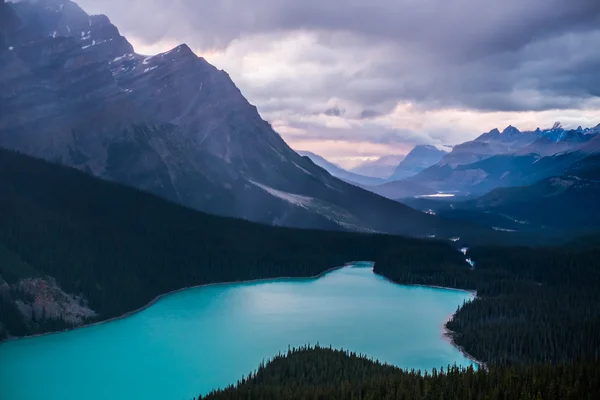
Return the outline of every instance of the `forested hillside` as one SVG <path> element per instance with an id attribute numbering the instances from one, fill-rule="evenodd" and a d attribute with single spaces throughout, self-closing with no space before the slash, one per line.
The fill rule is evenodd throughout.
<path id="1" fill-rule="evenodd" d="M 461 255 L 446 242 L 411 239 L 395 236 L 281 228 L 210 215 L 179 206 L 152 195 L 117 184 L 99 180 L 81 172 L 0 149 L 0 277 L 7 282 L 0 281 L 0 334 L 24 335 L 116 316 L 143 306 L 156 296 L 180 288 L 209 283 L 287 276 L 308 277 L 353 260 L 377 260 L 384 257 L 394 259 L 400 265 L 465 265 Z"/>
<path id="2" fill-rule="evenodd" d="M 208 400 L 274 400 L 303 399 L 320 400 L 347 400 L 351 399 L 374 400 L 431 400 L 444 399 L 477 400 L 593 400 L 600 391 L 600 365 L 591 363 L 578 363 L 567 366 L 536 365 L 475 370 L 471 368 L 464 370 L 454 367 L 425 374 L 413 371 L 406 371 L 376 362 L 352 353 L 318 347 L 289 350 L 287 354 L 276 356 L 271 362 L 260 366 L 256 372 L 243 379 L 235 386 L 197 398 Z"/>
<path id="3" fill-rule="evenodd" d="M 454 332 L 454 341 L 477 359 L 490 364 L 555 363 L 570 362 L 581 358 L 600 359 L 600 248 L 597 238 L 590 237 L 581 243 L 575 243 L 561 247 L 479 247 L 468 251 L 467 255 L 477 262 L 472 270 L 443 265 L 423 268 L 400 267 L 392 258 L 378 262 L 374 267 L 377 272 L 399 283 L 438 285 L 477 290 L 478 298 L 460 308 L 447 327 Z"/>

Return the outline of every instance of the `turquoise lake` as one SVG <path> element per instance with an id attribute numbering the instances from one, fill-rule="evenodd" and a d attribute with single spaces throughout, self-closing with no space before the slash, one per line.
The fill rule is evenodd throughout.
<path id="1" fill-rule="evenodd" d="M 189 289 L 166 296 L 144 310 L 126 318 L 67 332 L 0 343 L 0 400 L 76 400 L 165 399 L 184 400 L 233 383 L 256 368 L 260 362 L 291 346 L 318 343 L 323 346 L 348 349 L 404 368 L 431 369 L 451 364 L 468 365 L 472 363 L 443 337 L 443 325 L 460 304 L 473 298 L 471 294 L 463 291 L 396 285 L 373 273 L 370 267 L 349 266 L 314 279 L 287 279 L 209 286 Z"/>

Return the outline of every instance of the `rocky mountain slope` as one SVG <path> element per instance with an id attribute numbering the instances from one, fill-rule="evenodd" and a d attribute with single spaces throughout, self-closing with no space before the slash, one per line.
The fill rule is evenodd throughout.
<path id="1" fill-rule="evenodd" d="M 146 190 L 195 209 L 277 225 L 398 233 L 416 235 L 446 232 L 457 235 L 455 223 L 429 216 L 336 179 L 309 160 L 295 153 L 247 101 L 225 72 L 215 68 L 184 44 L 154 57 L 137 54 L 106 16 L 89 16 L 73 2 L 62 0 L 40 0 L 0 4 L 4 28 L 0 40 L 0 146 L 79 168 L 97 176 Z"/>

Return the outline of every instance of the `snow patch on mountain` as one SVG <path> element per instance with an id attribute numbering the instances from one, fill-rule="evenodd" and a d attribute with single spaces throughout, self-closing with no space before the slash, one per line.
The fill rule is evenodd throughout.
<path id="1" fill-rule="evenodd" d="M 508 215 L 504 214 L 500 214 L 501 216 L 510 220 L 516 223 L 524 225 L 529 223 L 528 221 L 520 220 L 518 220 Z"/>
<path id="2" fill-rule="evenodd" d="M 296 163 L 292 161 L 292 162 L 294 165 L 305 173 L 311 176 L 315 176 L 312 173 L 307 170 Z"/>
<path id="3" fill-rule="evenodd" d="M 504 232 L 516 232 L 516 230 L 508 229 L 497 227 L 492 227 L 494 230 Z"/>
<path id="4" fill-rule="evenodd" d="M 313 200 L 311 197 L 294 194 L 276 189 L 259 183 L 254 181 L 250 180 L 251 183 L 259 187 L 274 196 L 288 202 L 289 203 L 303 208 L 308 209 Z"/>

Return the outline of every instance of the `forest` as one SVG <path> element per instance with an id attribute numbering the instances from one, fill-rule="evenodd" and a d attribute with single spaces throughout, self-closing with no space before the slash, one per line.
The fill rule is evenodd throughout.
<path id="1" fill-rule="evenodd" d="M 389 400 L 430 400 L 449 399 L 474 400 L 595 400 L 600 392 L 600 367 L 597 363 L 581 362 L 560 366 L 537 364 L 524 366 L 494 367 L 487 370 L 470 368 L 462 369 L 454 366 L 425 373 L 418 371 L 405 371 L 350 352 L 320 347 L 310 348 L 290 349 L 287 353 L 278 355 L 251 374 L 230 387 L 215 391 L 205 396 L 199 395 L 197 400 L 232 400 L 236 399 L 253 400 Z"/>
<path id="2" fill-rule="evenodd" d="M 400 267 L 392 258 L 375 264 L 375 271 L 398 283 L 449 286 L 477 291 L 477 299 L 460 307 L 452 320 L 446 325 L 453 333 L 454 342 L 475 358 L 488 364 L 503 365 L 530 363 L 562 363 L 584 358 L 596 360 L 600 356 L 600 246 L 591 237 L 578 243 L 554 247 L 476 247 L 468 251 L 467 256 L 476 261 L 475 268 L 469 269 L 441 265 L 432 267 Z"/>
<path id="3" fill-rule="evenodd" d="M 268 226 L 241 220 L 210 215 L 183 207 L 147 193 L 95 178 L 82 172 L 0 149 L 0 281 L 2 290 L 2 279 L 11 287 L 10 292 L 0 290 L 0 334 L 18 336 L 61 329 L 67 327 L 59 320 L 23 321 L 22 314 L 15 308 L 15 300 L 25 296 L 15 285 L 22 278 L 52 276 L 67 293 L 82 294 L 101 320 L 120 315 L 144 306 L 155 297 L 173 290 L 202 284 L 279 277 L 311 277 L 350 261 L 390 258 L 405 266 L 464 265 L 463 256 L 447 242 L 415 239 L 388 235 L 294 229 Z"/>

